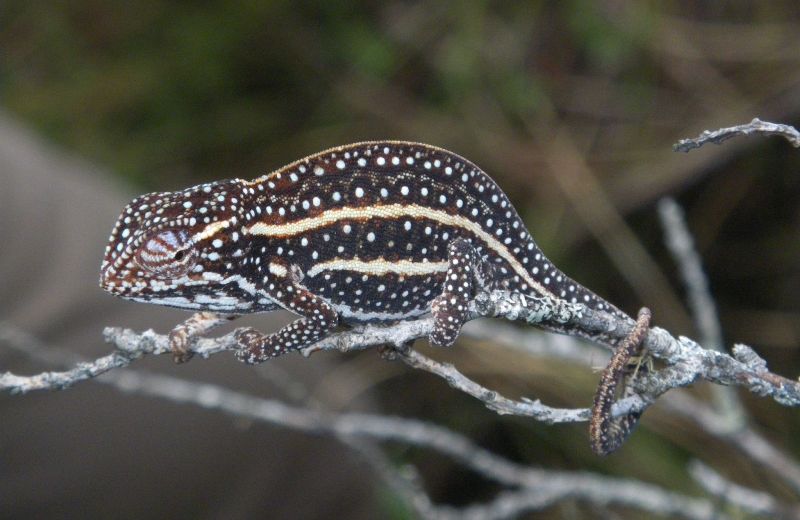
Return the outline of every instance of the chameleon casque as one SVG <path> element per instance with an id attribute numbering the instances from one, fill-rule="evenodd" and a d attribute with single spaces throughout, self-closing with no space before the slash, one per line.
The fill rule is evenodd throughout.
<path id="1" fill-rule="evenodd" d="M 406 320 L 433 312 L 436 326 L 429 339 L 434 345 L 452 345 L 465 321 L 468 303 L 476 283 L 536 296 L 544 295 L 579 303 L 630 320 L 623 312 L 563 274 L 543 255 L 505 194 L 489 176 L 471 162 L 446 150 L 413 142 L 381 141 L 345 145 L 312 155 L 252 181 L 236 179 L 199 185 L 177 192 L 153 193 L 137 197 L 124 209 L 110 237 L 101 270 L 100 286 L 110 293 L 127 299 L 201 311 L 170 335 L 177 361 L 187 359 L 189 339 L 236 315 L 286 309 L 302 317 L 271 335 L 248 329 L 237 330 L 238 359 L 253 364 L 314 343 L 341 324 Z"/>

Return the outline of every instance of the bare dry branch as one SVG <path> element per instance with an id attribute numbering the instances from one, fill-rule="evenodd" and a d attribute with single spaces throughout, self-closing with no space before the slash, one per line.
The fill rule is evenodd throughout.
<path id="1" fill-rule="evenodd" d="M 723 128 L 713 131 L 705 130 L 697 138 L 683 139 L 673 145 L 673 151 L 688 152 L 693 149 L 698 148 L 709 142 L 719 144 L 735 136 L 756 134 L 767 135 L 775 135 L 783 137 L 794 147 L 800 147 L 800 133 L 793 127 L 789 125 L 767 122 L 754 118 L 750 123 L 746 124 Z"/>
<path id="2" fill-rule="evenodd" d="M 652 328 L 644 345 L 652 355 L 663 360 L 668 366 L 633 383 L 635 394 L 615 404 L 611 415 L 616 417 L 635 411 L 642 411 L 669 389 L 690 385 L 701 378 L 719 384 L 740 386 L 758 395 L 769 397 L 786 406 L 800 406 L 800 384 L 767 371 L 764 362 L 750 349 L 746 360 L 735 358 L 746 350 L 741 346 L 734 350 L 734 357 L 708 349 L 685 337 L 674 338 L 664 329 Z M 403 350 L 402 345 L 414 339 L 427 336 L 432 329 L 432 319 L 428 317 L 386 326 L 367 325 L 327 337 L 304 351 L 306 355 L 319 350 L 353 351 L 388 344 L 397 346 L 402 360 L 412 366 L 422 368 L 443 378 L 451 385 L 481 400 L 496 412 L 528 416 L 548 423 L 584 421 L 588 419 L 588 409 L 554 409 L 532 400 L 513 401 L 472 381 L 451 366 L 435 362 L 413 350 Z M 471 304 L 471 317 L 492 316 L 521 321 L 531 324 L 558 327 L 610 347 L 628 335 L 634 323 L 621 321 L 610 314 L 591 310 L 584 306 L 553 299 L 532 297 L 501 291 L 481 292 Z M 139 334 L 129 330 L 109 328 L 105 330 L 106 339 L 117 345 L 118 351 L 88 364 L 83 363 L 68 372 L 51 372 L 25 378 L 8 373 L 0 374 L 0 388 L 16 394 L 34 390 L 64 388 L 78 381 L 90 378 L 114 368 L 127 366 L 135 359 L 147 354 L 165 354 L 170 352 L 168 337 L 149 331 Z M 227 350 L 236 350 L 238 346 L 232 333 L 215 339 L 200 339 L 193 347 L 194 352 L 204 357 Z"/>
<path id="3" fill-rule="evenodd" d="M 665 237 L 665 242 L 678 267 L 687 290 L 688 303 L 702 342 L 708 348 L 724 352 L 722 331 L 715 302 L 710 290 L 708 280 L 703 269 L 700 255 L 696 250 L 692 236 L 688 229 L 682 209 L 673 198 L 664 198 L 659 202 L 658 211 Z M 720 419 L 732 430 L 744 427 L 747 416 L 733 387 L 715 386 L 713 390 L 714 398 L 721 415 Z"/>
<path id="4" fill-rule="evenodd" d="M 696 460 L 690 463 L 689 471 L 694 480 L 700 484 L 707 492 L 722 499 L 728 504 L 737 508 L 751 513 L 767 515 L 773 518 L 798 518 L 800 514 L 800 508 L 796 506 L 791 507 L 781 504 L 772 496 L 766 493 L 750 489 L 736 484 L 725 478 L 708 466 Z"/>

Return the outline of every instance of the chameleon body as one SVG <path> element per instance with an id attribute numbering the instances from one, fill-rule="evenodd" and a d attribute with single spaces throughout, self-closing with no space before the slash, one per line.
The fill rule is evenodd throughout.
<path id="1" fill-rule="evenodd" d="M 100 284 L 106 290 L 123 298 L 201 311 L 174 338 L 176 351 L 185 353 L 185 337 L 200 334 L 230 316 L 286 308 L 302 317 L 270 336 L 251 329 L 238 330 L 239 358 L 252 364 L 316 342 L 340 324 L 404 321 L 433 312 L 436 326 L 430 338 L 436 345 L 452 345 L 461 329 L 476 282 L 531 295 L 549 295 L 629 318 L 613 306 L 563 274 L 543 255 L 505 194 L 489 176 L 468 160 L 442 149 L 418 143 L 385 141 L 350 144 L 315 154 L 251 181 L 236 179 L 200 185 L 182 191 L 144 195 L 133 200 L 122 213 L 112 233 L 102 266 Z"/>

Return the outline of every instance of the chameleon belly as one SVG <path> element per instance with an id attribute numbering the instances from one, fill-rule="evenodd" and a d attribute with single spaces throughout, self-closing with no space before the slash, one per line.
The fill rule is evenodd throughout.
<path id="1" fill-rule="evenodd" d="M 397 321 L 428 313 L 441 293 L 469 286 L 466 274 L 480 265 L 459 265 L 459 258 L 482 263 L 492 272 L 492 281 L 501 288 L 584 303 L 595 309 L 624 314 L 563 274 L 542 254 L 504 193 L 489 176 L 472 163 L 446 150 L 415 143 L 387 141 L 359 143 L 331 149 L 301 160 L 252 181 L 232 180 L 198 186 L 179 192 L 150 194 L 134 200 L 126 209 L 113 232 L 102 269 L 101 286 L 122 297 L 187 308 L 237 314 L 287 308 L 317 322 L 317 329 L 330 330 L 332 322 Z M 321 335 L 302 328 L 295 331 L 292 349 Z"/>

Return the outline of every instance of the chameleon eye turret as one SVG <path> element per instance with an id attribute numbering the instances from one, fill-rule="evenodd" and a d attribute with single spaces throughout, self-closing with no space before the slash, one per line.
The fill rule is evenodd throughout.
<path id="1" fill-rule="evenodd" d="M 189 233 L 185 230 L 164 230 L 149 234 L 137 249 L 134 256 L 136 265 L 157 276 L 165 278 L 174 278 L 186 275 L 195 265 L 197 258 Z"/>
<path id="2" fill-rule="evenodd" d="M 478 284 L 490 283 L 507 290 L 577 302 L 627 318 L 624 313 L 562 273 L 543 255 L 505 194 L 490 177 L 470 161 L 443 149 L 418 143 L 385 141 L 351 144 L 314 154 L 252 181 L 234 180 L 202 185 L 176 192 L 148 194 L 128 204 L 112 233 L 101 271 L 101 287 L 123 298 L 202 311 L 173 333 L 176 358 L 185 359 L 187 336 L 200 334 L 229 316 L 286 308 L 302 318 L 268 336 L 252 329 L 238 331 L 239 359 L 253 364 L 316 342 L 334 329 L 338 323 L 393 322 L 433 313 L 436 327 L 429 340 L 438 345 L 453 344 L 465 319 L 467 304 Z"/>

